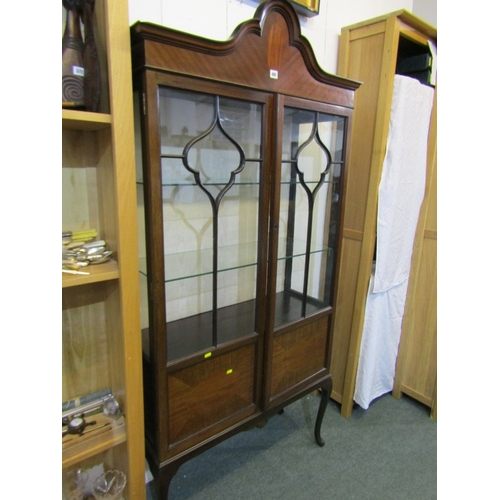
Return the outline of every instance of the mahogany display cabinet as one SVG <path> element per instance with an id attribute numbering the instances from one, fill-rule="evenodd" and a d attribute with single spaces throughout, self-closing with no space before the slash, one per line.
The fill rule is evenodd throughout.
<path id="1" fill-rule="evenodd" d="M 141 21 L 131 27 L 135 99 L 142 147 L 138 176 L 141 290 L 147 456 L 161 497 L 165 499 L 171 478 L 184 461 L 239 431 L 259 425 L 297 399 L 317 390 L 322 393 L 314 432 L 318 445 L 324 445 L 319 429 L 331 392 L 330 360 L 343 199 L 354 92 L 360 83 L 325 73 L 318 64 L 308 41 L 301 35 L 299 19 L 291 4 L 282 0 L 271 0 L 258 6 L 254 18 L 240 25 L 227 42 L 213 41 Z"/>

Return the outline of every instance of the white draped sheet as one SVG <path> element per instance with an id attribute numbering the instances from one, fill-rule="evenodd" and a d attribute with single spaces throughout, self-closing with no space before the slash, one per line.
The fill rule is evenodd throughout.
<path id="1" fill-rule="evenodd" d="M 368 291 L 354 399 L 365 410 L 374 399 L 392 390 L 411 262 L 415 233 L 425 189 L 426 176 L 427 142 L 434 92 L 433 88 L 424 85 L 409 77 L 396 75 L 395 79 L 387 147 L 379 190 L 377 229 L 377 248 L 375 269 Z"/>

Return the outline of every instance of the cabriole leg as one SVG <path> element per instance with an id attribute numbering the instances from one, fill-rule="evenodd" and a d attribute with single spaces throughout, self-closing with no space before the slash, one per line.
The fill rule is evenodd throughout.
<path id="1" fill-rule="evenodd" d="M 321 427 L 323 419 L 328 403 L 329 399 L 332 389 L 332 381 L 331 377 L 324 382 L 324 384 L 320 387 L 321 391 L 321 398 L 317 416 L 315 426 L 315 437 L 316 441 L 319 446 L 324 446 L 325 442 L 321 436 Z"/>

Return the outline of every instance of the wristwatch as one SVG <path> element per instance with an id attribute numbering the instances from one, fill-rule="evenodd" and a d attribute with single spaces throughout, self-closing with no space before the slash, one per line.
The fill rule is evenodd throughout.
<path id="1" fill-rule="evenodd" d="M 89 425 L 95 425 L 96 421 L 95 420 L 87 422 L 82 413 L 82 417 L 75 417 L 67 423 L 67 429 L 63 431 L 62 435 L 63 437 L 67 434 L 75 434 L 82 435 L 85 429 Z"/>

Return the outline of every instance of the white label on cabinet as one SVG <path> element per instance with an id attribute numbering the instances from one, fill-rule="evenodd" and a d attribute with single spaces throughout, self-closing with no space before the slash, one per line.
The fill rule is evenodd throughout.
<path id="1" fill-rule="evenodd" d="M 278 79 L 278 71 L 273 69 L 271 69 L 270 72 L 270 78 L 273 79 Z"/>
<path id="2" fill-rule="evenodd" d="M 73 75 L 80 76 L 85 76 L 85 71 L 83 67 L 75 66 L 74 65 L 72 69 L 73 71 Z"/>

